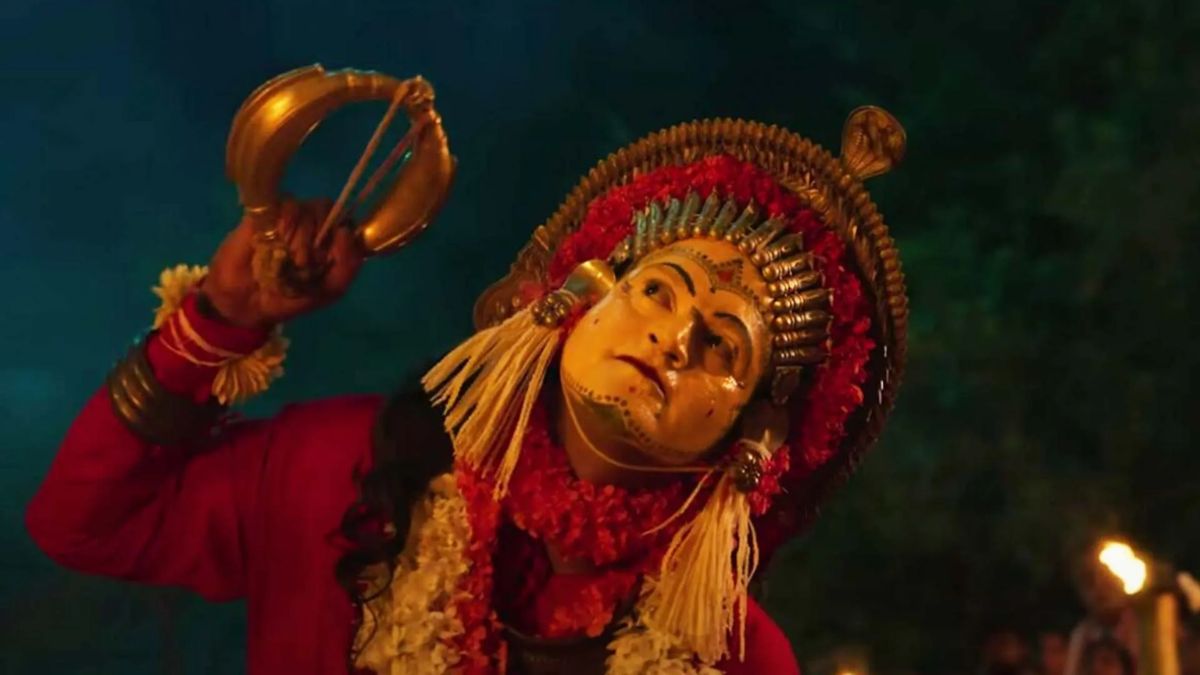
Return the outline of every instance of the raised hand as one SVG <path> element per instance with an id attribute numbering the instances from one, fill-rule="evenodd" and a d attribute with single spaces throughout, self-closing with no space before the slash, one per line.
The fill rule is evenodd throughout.
<path id="1" fill-rule="evenodd" d="M 321 241 L 315 240 L 318 230 L 332 206 L 329 200 L 294 201 L 286 200 L 281 206 L 277 224 L 277 264 L 270 265 L 271 255 L 256 238 L 256 232 L 251 222 L 246 218 L 222 241 L 209 266 L 209 271 L 200 288 L 216 311 L 228 322 L 243 327 L 266 328 L 333 302 L 342 296 L 356 277 L 364 257 L 350 223 L 339 224 Z"/>

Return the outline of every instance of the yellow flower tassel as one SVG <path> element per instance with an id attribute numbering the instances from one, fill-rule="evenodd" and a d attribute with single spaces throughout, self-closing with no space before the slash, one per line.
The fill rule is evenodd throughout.
<path id="1" fill-rule="evenodd" d="M 155 311 L 152 329 L 156 330 L 160 329 L 181 305 L 188 292 L 207 275 L 207 266 L 179 264 L 174 267 L 169 267 L 160 272 L 159 285 L 152 287 L 152 291 L 161 301 L 159 306 Z"/>
<path id="2" fill-rule="evenodd" d="M 239 403 L 267 389 L 272 381 L 283 374 L 282 364 L 286 357 L 288 339 L 282 335 L 282 326 L 276 326 L 266 343 L 252 353 L 243 355 L 231 355 L 219 362 L 218 369 L 212 385 L 212 393 L 222 405 Z M 179 308 L 188 292 L 205 277 L 208 271 L 207 266 L 190 266 L 182 264 L 166 269 L 160 274 L 159 285 L 152 288 L 153 293 L 161 299 L 161 305 L 156 309 L 152 328 L 157 330 L 165 326 L 170 318 Z"/>
<path id="3" fill-rule="evenodd" d="M 213 382 L 212 392 L 221 404 L 226 405 L 240 403 L 266 390 L 274 380 L 282 376 L 283 372 L 282 364 L 286 358 L 289 341 L 282 333 L 282 326 L 276 326 L 272 331 L 266 343 L 250 354 L 226 363 L 219 368 Z"/>
<path id="4" fill-rule="evenodd" d="M 494 474 L 494 493 L 498 498 L 506 494 L 508 482 L 517 464 L 526 428 L 547 372 L 557 351 L 560 334 L 556 325 L 544 325 L 536 320 L 532 308 L 526 308 L 500 324 L 480 331 L 450 352 L 423 377 L 422 383 L 436 405 L 445 407 L 445 426 L 454 443 L 456 457 L 477 468 Z"/>
<path id="5" fill-rule="evenodd" d="M 710 665 L 729 656 L 729 636 L 736 627 L 739 645 L 738 654 L 740 660 L 745 658 L 745 622 L 749 583 L 759 564 L 759 552 L 747 495 L 738 489 L 731 474 L 725 471 L 701 512 L 675 534 L 662 560 L 659 577 L 651 580 L 645 604 L 644 623 L 650 628 L 676 637 L 704 663 Z"/>

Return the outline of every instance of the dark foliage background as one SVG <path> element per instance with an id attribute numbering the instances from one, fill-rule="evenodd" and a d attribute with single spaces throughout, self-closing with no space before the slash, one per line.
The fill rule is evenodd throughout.
<path id="1" fill-rule="evenodd" d="M 235 195 L 223 177 L 223 137 L 244 95 L 269 76 L 311 61 L 428 76 L 435 84 L 461 169 L 455 193 L 435 228 L 399 257 L 371 264 L 355 291 L 335 308 L 296 323 L 289 374 L 253 411 L 267 415 L 284 401 L 393 386 L 401 374 L 466 334 L 474 295 L 501 273 L 530 231 L 596 159 L 649 131 L 692 117 L 730 115 L 781 123 L 836 148 L 842 118 L 854 106 L 870 102 L 890 108 L 909 128 L 910 156 L 900 171 L 875 181 L 873 191 L 902 246 L 914 306 L 910 374 L 885 440 L 808 536 L 781 555 L 771 572 L 769 605 L 808 664 L 840 644 L 865 644 L 881 672 L 950 673 L 972 667 L 981 634 L 1002 623 L 1026 630 L 1068 625 L 1077 613 L 1063 569 L 1069 547 L 1096 532 L 1119 529 L 1184 566 L 1200 567 L 1195 431 L 1200 110 L 1200 6 L 1195 2 L 1099 0 L 895 3 L 852 1 L 525 3 L 465 1 L 237 2 L 5 0 L 0 6 L 0 326 L 0 670 L 17 673 L 224 673 L 242 671 L 244 621 L 240 605 L 206 606 L 184 593 L 131 587 L 56 570 L 35 551 L 20 528 L 21 513 L 72 415 L 150 316 L 149 286 L 167 263 L 204 261 L 238 215 Z M 341 114 L 308 145 L 289 183 L 300 194 L 334 193 L 380 110 Z"/>

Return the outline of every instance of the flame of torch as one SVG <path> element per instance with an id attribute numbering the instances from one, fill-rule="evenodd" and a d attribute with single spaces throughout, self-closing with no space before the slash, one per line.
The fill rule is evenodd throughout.
<path id="1" fill-rule="evenodd" d="M 1143 589 L 1147 578 L 1147 564 L 1137 556 L 1129 545 L 1121 542 L 1109 541 L 1104 544 L 1098 556 L 1099 560 L 1113 574 L 1120 579 L 1127 595 L 1134 595 Z"/>

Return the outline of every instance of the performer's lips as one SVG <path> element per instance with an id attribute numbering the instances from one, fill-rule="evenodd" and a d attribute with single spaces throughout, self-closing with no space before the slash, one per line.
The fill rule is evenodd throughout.
<path id="1" fill-rule="evenodd" d="M 630 365 L 654 384 L 663 400 L 666 401 L 666 386 L 657 370 L 648 364 L 640 360 L 630 356 L 617 356 L 616 359 Z"/>

